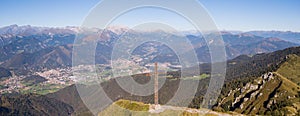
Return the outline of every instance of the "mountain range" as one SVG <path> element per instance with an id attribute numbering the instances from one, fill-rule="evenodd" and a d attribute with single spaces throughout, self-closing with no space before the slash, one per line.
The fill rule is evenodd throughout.
<path id="1" fill-rule="evenodd" d="M 277 37 L 282 39 L 288 41 L 296 43 L 300 43 L 300 33 L 298 32 L 284 31 L 286 32 L 278 31 L 251 31 L 249 32 L 245 32 L 251 34 L 252 34 L 263 37 Z"/>
<path id="2" fill-rule="evenodd" d="M 112 30 L 90 29 L 84 29 L 77 27 L 55 28 L 42 27 L 22 26 L 13 25 L 1 28 L 0 29 L 0 66 L 8 69 L 15 68 L 22 70 L 36 70 L 46 68 L 56 68 L 62 66 L 70 66 L 71 63 L 72 49 L 73 44 L 76 37 L 85 41 L 91 41 L 88 35 L 91 33 L 102 32 L 102 36 L 95 38 L 97 39 L 96 60 L 95 58 L 97 64 L 105 64 L 110 62 L 110 56 L 114 46 L 114 44 L 121 36 L 122 31 L 126 32 L 126 35 L 134 37 L 134 36 L 146 32 L 142 32 L 134 30 L 125 29 L 116 31 L 119 33 L 114 33 L 116 29 Z M 297 41 L 286 40 L 288 39 L 271 35 L 267 36 L 260 36 L 250 33 L 231 34 L 230 32 L 222 32 L 222 36 L 225 43 L 225 47 L 227 59 L 231 59 L 244 54 L 247 55 L 252 55 L 260 53 L 267 53 L 299 45 Z M 150 62 L 167 62 L 173 64 L 178 64 L 178 59 L 174 51 L 164 44 L 156 42 L 148 42 L 140 46 L 134 51 L 133 55 L 142 59 L 149 58 L 146 61 L 142 61 L 141 65 L 144 65 Z M 188 38 L 191 42 L 196 52 L 196 54 L 200 63 L 210 62 L 210 56 L 206 41 L 201 35 L 184 35 L 184 38 Z M 172 35 L 171 33 L 154 31 L 149 34 L 159 36 L 162 34 L 167 34 Z M 298 33 L 286 32 L 286 35 L 291 34 L 296 36 Z M 37 61 L 39 62 L 32 62 Z"/>
<path id="3" fill-rule="evenodd" d="M 296 115 L 300 113 L 300 82 L 299 78 L 300 50 L 298 38 L 298 32 L 260 31 L 255 31 L 251 32 L 239 32 L 235 33 L 223 32 L 221 34 L 225 44 L 227 59 L 227 65 L 225 83 L 216 104 L 210 104 L 215 112 L 224 112 L 229 114 L 262 115 Z M 77 27 L 55 28 L 11 25 L 0 29 L 0 81 L 4 80 L 15 75 L 26 75 L 24 80 L 30 84 L 41 83 L 48 81 L 44 77 L 33 75 L 42 70 L 71 67 L 72 63 L 73 47 L 79 45 L 74 45 L 75 38 L 88 42 L 96 41 L 97 43 L 95 58 L 97 64 L 108 64 L 116 41 L 121 38 L 122 33 L 126 32 L 127 37 L 134 37 L 145 33 L 156 36 L 167 35 L 171 35 L 175 37 L 181 37 L 171 33 L 159 31 L 151 32 L 142 32 L 134 30 L 113 28 L 105 30 L 93 28 L 94 29 L 82 29 Z M 93 103 L 97 103 L 97 91 L 93 89 L 98 85 L 71 85 L 55 92 L 42 95 L 13 93 L 1 95 L 0 110 L 0 115 L 92 115 L 80 98 L 83 97 Z M 188 38 L 193 46 L 199 61 L 200 71 L 201 75 L 207 75 L 202 78 L 195 78 L 192 72 L 194 68 L 190 66 L 191 77 L 183 78 L 180 77 L 180 70 L 174 71 L 168 71 L 165 83 L 158 92 L 161 105 L 164 105 L 171 99 L 178 88 L 178 84 L 182 81 L 193 81 L 198 80 L 200 84 L 192 101 L 189 105 L 189 110 L 196 109 L 202 110 L 201 106 L 203 98 L 207 90 L 210 78 L 211 64 L 217 62 L 211 62 L 209 52 L 206 41 L 201 34 L 194 34 L 188 33 L 180 38 Z M 143 108 L 146 104 L 153 104 L 153 95 L 144 96 L 132 95 L 121 88 L 115 78 L 113 78 L 100 83 L 109 98 L 115 102 L 102 111 L 99 111 L 99 115 L 111 112 L 116 104 L 122 107 L 131 108 L 136 108 L 139 104 L 141 107 L 136 109 L 141 111 L 150 110 Z M 154 42 L 147 42 L 138 47 L 133 51 L 132 55 L 139 60 L 140 65 L 145 65 L 152 62 L 169 63 L 175 65 L 179 63 L 177 56 L 172 49 L 162 43 Z M 141 83 L 147 83 L 150 79 L 149 75 L 143 74 L 131 75 L 135 81 Z M 79 87 L 88 90 L 86 96 L 80 96 L 75 87 Z M 175 103 L 173 108 L 178 108 L 183 107 L 180 100 Z M 96 38 L 88 36 L 102 31 L 102 35 Z M 132 113 L 126 111 L 125 114 L 131 115 Z M 125 100 L 137 101 L 132 103 Z M 91 110 L 101 110 L 96 108 Z M 121 77 L 125 79 L 130 77 Z M 145 91 L 151 91 L 146 88 Z"/>

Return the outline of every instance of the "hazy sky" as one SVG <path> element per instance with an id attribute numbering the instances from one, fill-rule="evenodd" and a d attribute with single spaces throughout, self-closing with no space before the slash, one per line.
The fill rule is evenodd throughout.
<path id="1" fill-rule="evenodd" d="M 207 10 L 220 30 L 239 30 L 243 31 L 256 30 L 281 30 L 300 31 L 300 0 L 199 0 Z M 0 0 L 0 27 L 15 24 L 22 25 L 45 26 L 56 27 L 73 26 L 77 26 L 81 25 L 88 13 L 100 0 Z M 151 20 L 158 16 L 160 20 L 167 21 L 182 30 L 189 30 L 190 28 L 180 17 L 170 13 L 155 9 L 146 9 L 141 9 L 124 14 L 123 17 L 118 20 L 117 19 L 115 24 L 131 25 L 135 25 L 136 21 L 147 19 Z M 118 4 L 112 7 L 117 7 Z"/>

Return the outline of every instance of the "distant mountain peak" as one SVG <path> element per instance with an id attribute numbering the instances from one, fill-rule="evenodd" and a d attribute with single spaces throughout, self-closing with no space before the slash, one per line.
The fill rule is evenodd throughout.
<path id="1" fill-rule="evenodd" d="M 110 26 L 106 28 L 106 29 L 111 31 L 117 34 L 121 34 L 130 30 L 131 30 L 129 27 L 125 26 Z"/>

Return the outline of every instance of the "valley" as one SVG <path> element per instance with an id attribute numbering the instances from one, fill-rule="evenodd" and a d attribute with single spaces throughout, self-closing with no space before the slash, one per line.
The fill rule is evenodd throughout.
<path id="1" fill-rule="evenodd" d="M 96 115 L 108 115 L 112 112 L 122 115 L 140 115 L 141 112 L 147 115 L 268 115 L 297 115 L 300 111 L 299 86 L 300 53 L 299 42 L 295 41 L 288 36 L 279 36 L 260 34 L 255 35 L 254 32 L 245 32 L 237 33 L 223 32 L 221 33 L 225 43 L 225 47 L 227 55 L 227 65 L 225 83 L 216 104 L 211 104 L 213 109 L 206 109 L 201 107 L 202 102 L 210 81 L 211 77 L 216 75 L 210 74 L 211 65 L 216 62 L 211 62 L 207 44 L 201 34 L 187 35 L 181 38 L 186 38 L 191 41 L 199 62 L 194 64 L 200 66 L 200 74 L 195 74 L 195 67 L 191 66 L 188 71 L 189 74 L 181 77 L 181 66 L 178 58 L 173 50 L 167 46 L 161 43 L 153 42 L 144 43 L 133 51 L 130 60 L 123 59 L 113 60 L 109 59 L 114 46 L 114 42 L 121 38 L 120 33 L 116 33 L 112 30 L 90 29 L 82 29 L 74 27 L 59 28 L 43 28 L 37 27 L 12 25 L 4 28 L 0 28 L 0 37 L 2 41 L 0 48 L 0 91 L 1 95 L 0 108 L 0 114 L 5 115 L 92 115 L 92 111 L 97 111 Z M 158 92 L 158 96 L 161 107 L 161 111 L 156 111 L 151 108 L 154 102 L 153 94 L 145 96 L 134 95 L 124 90 L 116 80 L 123 79 L 127 79 L 131 77 L 138 83 L 148 83 L 151 79 L 151 72 L 154 62 L 158 62 L 160 68 L 166 71 L 164 76 L 158 80 L 166 80 Z M 95 38 L 88 36 L 91 33 L 96 33 L 103 32 L 104 34 L 96 40 L 97 44 L 95 56 L 95 61 L 96 65 L 92 64 L 73 65 L 72 60 L 75 37 L 79 35 L 79 39 L 88 42 L 94 41 Z M 179 100 L 171 104 L 167 104 L 177 91 L 180 82 L 199 82 L 196 93 L 187 107 L 183 104 L 185 99 Z M 108 105 L 105 109 L 89 109 L 81 99 L 87 99 L 92 102 L 98 103 L 97 94 L 98 91 L 93 88 L 100 85 L 113 103 Z M 140 35 L 144 33 L 135 30 L 129 30 L 126 36 L 134 37 Z M 77 90 L 78 87 L 90 94 L 81 97 Z M 150 35 L 160 36 L 162 34 L 170 34 L 166 32 L 150 32 Z M 280 32 L 297 36 L 297 33 L 287 32 Z M 152 88 L 144 88 L 146 92 L 151 93 Z M 117 63 L 116 67 L 111 66 L 111 62 Z M 118 74 L 113 75 L 113 68 Z"/>

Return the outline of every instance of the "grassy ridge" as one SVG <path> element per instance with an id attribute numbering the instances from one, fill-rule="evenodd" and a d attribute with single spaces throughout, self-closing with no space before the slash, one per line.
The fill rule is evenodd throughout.
<path id="1" fill-rule="evenodd" d="M 300 57 L 296 55 L 290 55 L 287 57 L 289 57 L 288 61 L 282 64 L 280 68 L 276 71 L 280 74 L 284 77 L 285 77 L 293 82 L 296 82 L 297 85 L 300 85 Z"/>
<path id="2" fill-rule="evenodd" d="M 187 108 L 174 107 L 174 109 L 166 109 L 162 111 L 157 113 L 153 113 L 149 112 L 150 105 L 149 104 L 145 104 L 141 102 L 132 101 L 128 100 L 123 100 L 123 99 L 115 102 L 97 115 L 100 116 L 109 116 L 113 115 L 120 116 L 161 116 L 214 116 L 223 115 L 227 115 L 229 114 L 220 113 L 205 109 L 198 109 L 203 113 L 192 112 L 188 110 L 193 110 Z M 196 110 L 197 109 L 193 109 L 194 110 Z"/>
<path id="3" fill-rule="evenodd" d="M 118 105 L 123 108 L 130 110 L 137 111 L 148 111 L 150 106 L 147 104 L 145 104 L 141 102 L 132 101 L 128 100 L 120 100 L 114 103 L 117 105 Z"/>

